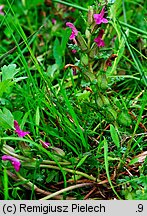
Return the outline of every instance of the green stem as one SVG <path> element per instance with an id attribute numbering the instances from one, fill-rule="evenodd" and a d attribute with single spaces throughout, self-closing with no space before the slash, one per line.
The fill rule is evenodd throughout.
<path id="1" fill-rule="evenodd" d="M 128 27 L 130 29 L 135 30 L 135 31 L 145 35 L 147 35 L 147 32 L 133 26 L 128 24 L 121 21 L 118 22 L 123 26 Z"/>
<path id="2" fill-rule="evenodd" d="M 74 189 L 83 187 L 88 186 L 90 186 L 94 184 L 95 183 L 81 183 L 83 184 L 79 184 L 68 187 L 60 190 L 54 193 L 44 197 L 45 198 L 39 199 L 42 200 L 46 200 L 52 198 L 53 198 L 53 197 L 65 192 L 70 191 Z"/>
<path id="3" fill-rule="evenodd" d="M 73 7 L 80 10 L 88 12 L 87 11 L 89 10 L 81 6 L 70 3 L 64 1 L 58 0 L 53 0 L 53 2 L 55 2 L 63 4 L 68 6 Z"/>
<path id="4" fill-rule="evenodd" d="M 14 153 L 15 152 L 11 152 L 11 151 L 7 149 L 8 148 L 4 146 L 2 150 L 3 153 L 6 154 L 10 155 L 21 160 L 28 161 L 30 161 L 30 159 L 22 156 Z"/>
<path id="5" fill-rule="evenodd" d="M 78 171 L 67 168 L 62 167 L 63 170 L 70 173 L 77 175 L 80 175 L 90 180 L 96 181 L 99 182 L 101 181 L 92 176 L 89 176 L 88 174 Z M 44 168 L 48 168 L 53 169 L 60 170 L 60 168 L 56 166 L 43 164 L 40 164 L 40 167 Z M 34 167 L 34 165 L 30 164 L 24 164 L 24 168 L 25 166 L 28 167 Z"/>
<path id="6" fill-rule="evenodd" d="M 25 161 L 26 163 L 26 161 L 29 162 L 34 162 L 37 160 L 35 158 L 31 158 L 31 159 L 17 154 L 11 151 L 6 147 L 8 146 L 4 146 L 2 150 L 3 153 L 6 154 L 10 155 L 21 160 Z M 42 163 L 43 164 L 56 165 L 56 162 L 55 161 L 43 160 Z M 59 162 L 61 166 L 62 165 L 71 165 L 71 163 L 69 162 Z"/>
<path id="7" fill-rule="evenodd" d="M 26 181 L 27 186 L 29 186 L 29 188 L 32 188 L 30 189 L 34 188 L 34 190 L 38 187 L 31 182 L 24 178 L 17 172 L 16 173 L 16 174 L 19 180 L 23 181 L 24 183 Z"/>

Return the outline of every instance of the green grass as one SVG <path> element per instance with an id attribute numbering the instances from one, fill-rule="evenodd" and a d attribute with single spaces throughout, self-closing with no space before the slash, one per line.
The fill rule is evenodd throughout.
<path id="1" fill-rule="evenodd" d="M 78 0 L 72 1 L 63 1 L 53 0 L 51 6 L 45 5 L 43 0 L 33 1 L 5 1 L 1 0 L 0 5 L 4 4 L 4 16 L 0 16 L 1 40 L 0 53 L 0 147 L 1 156 L 9 155 L 21 160 L 21 167 L 18 173 L 9 161 L 0 160 L 0 198 L 7 200 L 17 200 L 78 199 L 87 199 L 110 200 L 115 198 L 122 200 L 147 200 L 147 121 L 147 94 L 146 89 L 147 85 L 146 44 L 147 35 L 145 27 L 145 4 L 143 0 L 131 1 L 119 0 L 106 6 L 108 23 L 100 25 L 105 31 L 103 38 L 105 42 L 105 47 L 98 48 L 94 46 L 90 49 L 90 45 L 98 33 L 98 29 L 88 37 L 88 32 L 92 27 L 87 25 L 87 15 L 89 7 L 93 5 L 98 14 L 100 10 L 95 0 L 84 2 Z M 66 22 L 72 22 L 81 33 L 85 41 L 89 40 L 87 50 L 78 51 L 74 55 L 70 49 L 75 49 L 69 39 L 71 32 L 66 26 Z M 14 132 L 14 120 L 17 120 L 22 130 L 31 132 L 22 139 Z M 112 62 L 112 66 L 107 66 L 106 62 L 112 54 L 117 54 L 116 58 Z M 42 146 L 40 140 L 51 144 L 47 149 Z M 78 48 L 83 49 L 81 44 L 78 40 Z M 76 75 L 73 75 L 73 67 L 76 68 Z M 97 52 L 95 57 L 91 57 L 93 52 Z M 52 24 L 52 19 L 56 19 L 56 23 Z M 106 1 L 99 1 L 103 6 Z M 86 36 L 85 30 L 87 26 Z"/>

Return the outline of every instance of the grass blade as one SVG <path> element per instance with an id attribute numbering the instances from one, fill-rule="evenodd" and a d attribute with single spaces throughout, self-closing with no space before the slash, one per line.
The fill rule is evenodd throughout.
<path id="1" fill-rule="evenodd" d="M 9 194 L 8 183 L 8 179 L 7 170 L 8 169 L 4 168 L 3 174 L 3 178 L 4 192 L 4 200 L 8 200 L 9 198 Z"/>
<path id="2" fill-rule="evenodd" d="M 122 200 L 121 199 L 114 188 L 113 183 L 112 185 L 111 178 L 109 173 L 109 169 L 108 154 L 108 144 L 106 139 L 104 137 L 104 155 L 105 167 L 108 180 L 109 183 L 113 191 L 118 198 L 118 199 Z"/>
<path id="3" fill-rule="evenodd" d="M 111 137 L 113 141 L 117 147 L 118 148 L 120 148 L 120 144 L 118 134 L 115 128 L 111 123 L 110 126 L 110 131 Z"/>

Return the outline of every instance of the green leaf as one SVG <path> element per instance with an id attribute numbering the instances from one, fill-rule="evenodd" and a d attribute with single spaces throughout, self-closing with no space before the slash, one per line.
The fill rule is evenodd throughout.
<path id="1" fill-rule="evenodd" d="M 52 181 L 58 174 L 57 171 L 53 170 L 51 171 L 50 171 L 46 179 L 47 184 L 48 183 Z"/>
<path id="2" fill-rule="evenodd" d="M 17 199 L 19 189 L 20 190 L 22 190 L 18 187 L 14 187 L 16 188 L 13 188 L 12 193 L 13 198 L 16 198 Z"/>
<path id="3" fill-rule="evenodd" d="M 138 162 L 140 160 L 137 158 L 135 158 L 131 160 L 128 165 L 132 165 Z"/>
<path id="4" fill-rule="evenodd" d="M 18 141 L 18 146 L 20 151 L 24 156 L 28 158 L 32 158 L 33 156 L 31 149 L 31 147 L 26 143 L 22 141 L 20 141 L 19 143 Z"/>
<path id="5" fill-rule="evenodd" d="M 55 61 L 59 68 L 63 67 L 62 66 L 62 48 L 58 39 L 56 38 L 54 42 L 53 51 L 53 55 L 55 59 Z"/>
<path id="6" fill-rule="evenodd" d="M 23 112 L 21 111 L 17 110 L 11 113 L 13 114 L 15 120 L 18 120 L 16 121 L 21 122 L 21 120 L 23 116 Z"/>
<path id="7" fill-rule="evenodd" d="M 51 81 L 55 79 L 58 74 L 59 66 L 56 64 L 52 64 L 54 65 L 49 65 L 47 69 L 47 75 L 50 77 Z"/>
<path id="8" fill-rule="evenodd" d="M 120 144 L 118 134 L 115 128 L 111 123 L 110 126 L 110 131 L 111 137 L 113 141 L 117 147 L 118 148 L 120 148 Z"/>
<path id="9" fill-rule="evenodd" d="M 82 101 L 87 100 L 89 99 L 90 93 L 90 92 L 85 90 L 81 93 L 77 93 L 76 95 L 77 99 Z"/>
<path id="10" fill-rule="evenodd" d="M 62 36 L 61 45 L 62 51 L 62 55 L 64 55 L 67 43 L 69 39 L 71 33 L 70 29 L 65 29 L 63 32 Z"/>
<path id="11" fill-rule="evenodd" d="M 40 114 L 39 107 L 37 107 L 36 112 L 35 118 L 36 128 L 36 132 L 38 136 L 39 130 L 38 129 L 40 121 Z"/>
<path id="12" fill-rule="evenodd" d="M 4 185 L 3 183 L 4 187 L 4 199 L 7 200 L 9 199 L 9 192 L 8 181 L 9 183 L 7 170 L 8 169 L 4 168 L 3 175 L 3 179 Z"/>
<path id="13" fill-rule="evenodd" d="M 8 91 L 9 90 L 9 86 L 13 83 L 9 80 L 5 80 L 1 82 L 0 83 L 0 97 L 2 97 L 3 93 Z"/>
<path id="14" fill-rule="evenodd" d="M 2 68 L 2 81 L 10 79 L 13 79 L 15 74 L 19 72 L 18 71 L 16 68 L 16 64 L 11 64 L 7 66 L 5 64 Z"/>
<path id="15" fill-rule="evenodd" d="M 89 155 L 85 155 L 79 162 L 76 167 L 76 169 L 82 165 L 85 161 Z"/>
<path id="16" fill-rule="evenodd" d="M 0 127 L 3 127 L 5 130 L 13 128 L 14 130 L 14 120 L 13 116 L 9 110 L 5 108 L 3 108 L 3 112 L 1 109 L 0 112 Z"/>
<path id="17" fill-rule="evenodd" d="M 117 122 L 121 125 L 128 127 L 131 125 L 132 121 L 130 116 L 127 111 L 123 111 L 118 114 Z"/>

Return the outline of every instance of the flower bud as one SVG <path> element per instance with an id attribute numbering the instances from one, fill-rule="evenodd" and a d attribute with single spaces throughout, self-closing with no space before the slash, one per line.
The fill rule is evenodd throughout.
<path id="1" fill-rule="evenodd" d="M 79 31 L 78 34 L 76 38 L 77 40 L 78 45 L 82 51 L 86 51 L 87 49 L 87 45 L 85 40 Z"/>
<path id="2" fill-rule="evenodd" d="M 99 49 L 98 51 L 98 47 L 95 42 L 94 44 L 91 48 L 89 53 L 89 57 L 92 59 L 96 57 L 98 55 Z"/>
<path id="3" fill-rule="evenodd" d="M 82 54 L 81 59 L 81 64 L 87 66 L 88 64 L 88 55 L 86 54 Z"/>
<path id="4" fill-rule="evenodd" d="M 85 34 L 87 39 L 89 39 L 91 36 L 91 34 L 89 30 L 87 29 L 86 28 Z"/>
<path id="5" fill-rule="evenodd" d="M 105 96 L 99 93 L 99 94 L 96 98 L 96 102 L 98 107 L 101 108 L 104 106 L 109 106 L 110 104 L 109 99 Z"/>
<path id="6" fill-rule="evenodd" d="M 94 73 L 91 72 L 87 70 L 85 70 L 84 73 L 84 75 L 87 81 L 89 81 L 90 79 L 91 82 L 95 80 L 95 76 Z M 87 78 L 88 78 L 88 79 L 87 80 Z"/>
<path id="7" fill-rule="evenodd" d="M 101 109 L 104 105 L 102 98 L 99 96 L 97 96 L 96 99 L 96 103 L 99 109 L 100 108 Z"/>
<path id="8" fill-rule="evenodd" d="M 50 147 L 56 154 L 62 156 L 62 157 L 65 156 L 65 152 L 61 149 L 56 147 Z"/>
<path id="9" fill-rule="evenodd" d="M 101 94 L 101 98 L 105 106 L 109 106 L 110 104 L 109 100 L 106 96 L 102 95 Z"/>
<path id="10" fill-rule="evenodd" d="M 88 24 L 91 25 L 93 23 L 94 19 L 93 20 L 94 11 L 92 6 L 90 6 L 88 12 Z"/>
<path id="11" fill-rule="evenodd" d="M 97 78 L 98 83 L 98 87 L 102 90 L 106 90 L 108 87 L 108 83 L 107 79 L 106 74 L 100 74 Z"/>

